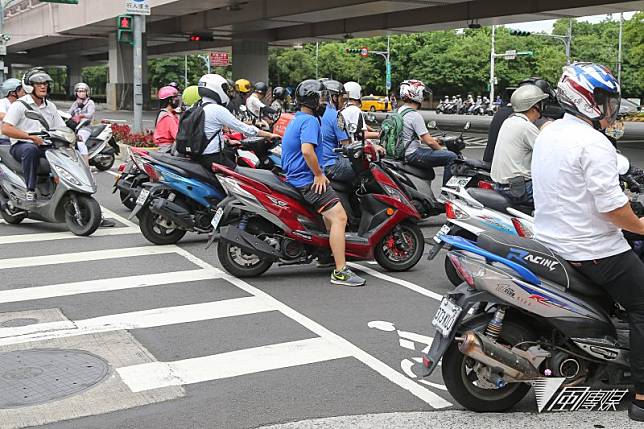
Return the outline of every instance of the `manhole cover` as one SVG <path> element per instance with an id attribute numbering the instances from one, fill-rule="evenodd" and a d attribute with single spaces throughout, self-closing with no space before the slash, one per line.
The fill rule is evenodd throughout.
<path id="1" fill-rule="evenodd" d="M 76 350 L 42 349 L 29 350 L 0 353 L 0 408 L 10 408 L 40 404 L 58 400 L 85 391 L 104 380 L 109 373 L 109 366 L 106 361 L 90 353 Z"/>
<path id="2" fill-rule="evenodd" d="M 29 325 L 36 324 L 40 321 L 39 320 L 35 318 L 17 318 L 13 319 L 7 320 L 1 323 L 0 322 L 0 327 L 20 327 Z"/>

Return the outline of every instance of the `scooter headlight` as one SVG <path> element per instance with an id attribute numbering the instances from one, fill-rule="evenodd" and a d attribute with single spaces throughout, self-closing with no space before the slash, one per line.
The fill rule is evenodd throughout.
<path id="1" fill-rule="evenodd" d="M 71 183 L 77 186 L 82 186 L 82 183 L 75 177 L 69 172 L 65 169 L 61 167 L 54 164 L 52 164 L 52 166 L 55 172 L 58 176 L 62 178 L 66 181 Z"/>

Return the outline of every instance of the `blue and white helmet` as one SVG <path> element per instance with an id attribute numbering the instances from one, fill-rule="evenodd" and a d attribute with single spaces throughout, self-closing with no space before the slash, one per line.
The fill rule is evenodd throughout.
<path id="1" fill-rule="evenodd" d="M 606 66 L 585 62 L 579 62 L 565 67 L 557 86 L 557 98 L 563 109 L 575 115 L 584 117 L 594 122 L 607 118 L 611 123 L 618 115 L 621 100 L 620 85 Z"/>

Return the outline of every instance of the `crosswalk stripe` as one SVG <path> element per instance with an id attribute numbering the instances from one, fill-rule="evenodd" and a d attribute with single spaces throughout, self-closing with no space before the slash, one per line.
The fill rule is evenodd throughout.
<path id="1" fill-rule="evenodd" d="M 171 272 L 94 280 L 44 286 L 5 290 L 0 291 L 0 304 L 52 298 L 57 297 L 139 288 L 197 281 L 221 278 L 221 271 L 215 270 L 196 269 L 196 270 Z"/>
<path id="2" fill-rule="evenodd" d="M 324 338 L 318 337 L 304 340 L 275 344 L 214 355 L 193 358 L 171 362 L 155 362 L 119 368 L 116 370 L 122 379 L 133 392 L 138 392 L 165 387 L 190 384 L 227 378 L 271 370 L 309 364 L 343 358 L 350 357 L 350 353 Z"/>
<path id="3" fill-rule="evenodd" d="M 362 271 L 368 274 L 386 281 L 397 284 L 406 288 L 435 300 L 441 301 L 443 297 L 442 295 L 405 280 L 393 277 L 366 266 L 348 261 L 347 265 L 354 269 Z"/>
<path id="4" fill-rule="evenodd" d="M 29 224 L 33 224 L 42 223 L 42 221 L 30 219 L 25 219 L 20 223 Z M 0 218 L 0 224 L 7 224 L 7 222 L 3 220 L 5 219 Z"/>
<path id="5" fill-rule="evenodd" d="M 83 237 L 77 236 L 68 231 L 63 232 L 47 233 L 35 233 L 11 235 L 10 236 L 0 237 L 0 245 L 24 243 L 70 239 L 88 239 L 88 237 Z M 101 229 L 97 230 L 92 236 L 93 237 L 115 236 L 120 235 L 139 234 L 141 230 L 137 227 L 116 227 L 118 228 Z"/>
<path id="6" fill-rule="evenodd" d="M 120 258 L 155 255 L 171 253 L 176 253 L 177 246 L 172 245 L 168 246 L 151 246 L 135 247 L 82 252 L 40 256 L 4 259 L 0 260 L 0 269 L 20 268 L 69 263 L 93 261 Z"/>
<path id="7" fill-rule="evenodd" d="M 179 306 L 161 308 L 110 315 L 75 321 L 60 321 L 8 328 L 0 328 L 0 346 L 19 344 L 36 341 L 55 339 L 122 330 L 140 329 L 179 324 L 230 317 L 240 316 L 277 310 L 265 300 L 257 297 L 240 298 Z"/>

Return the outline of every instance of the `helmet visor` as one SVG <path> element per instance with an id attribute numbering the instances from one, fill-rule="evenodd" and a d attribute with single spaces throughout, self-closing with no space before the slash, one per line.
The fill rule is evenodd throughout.
<path id="1" fill-rule="evenodd" d="M 609 93 L 605 91 L 600 90 L 595 93 L 595 99 L 599 108 L 602 113 L 604 118 L 608 120 L 610 124 L 615 121 L 619 112 L 621 101 L 621 97 L 619 93 Z"/>

